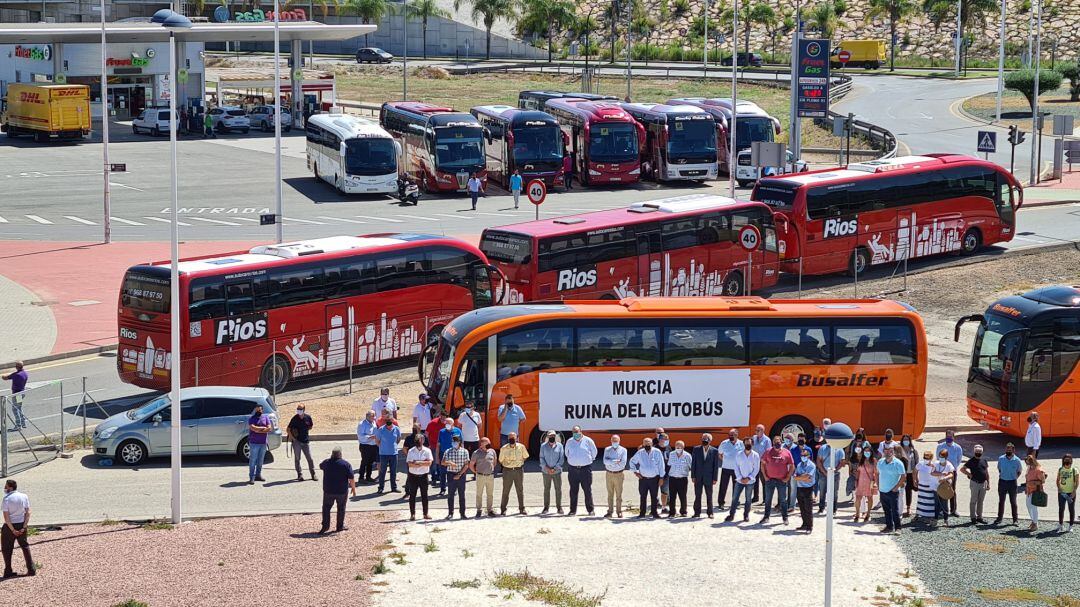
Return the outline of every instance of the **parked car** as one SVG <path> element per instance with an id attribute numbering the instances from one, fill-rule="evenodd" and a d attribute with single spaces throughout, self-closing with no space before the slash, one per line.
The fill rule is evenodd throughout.
<path id="1" fill-rule="evenodd" d="M 237 106 L 220 106 L 210 110 L 209 113 L 212 118 L 215 131 L 219 132 L 240 131 L 247 134 L 250 130 L 251 122 L 243 109 Z"/>
<path id="2" fill-rule="evenodd" d="M 356 59 L 357 63 L 389 63 L 393 61 L 394 57 L 392 54 L 380 48 L 374 47 L 365 47 L 358 50 L 356 54 Z"/>
<path id="3" fill-rule="evenodd" d="M 736 173 L 736 179 L 740 187 L 746 187 L 758 180 L 759 176 L 775 176 L 782 172 L 776 167 L 763 167 L 759 172 L 759 167 L 751 166 L 751 150 L 746 149 L 739 152 Z M 791 151 L 787 149 L 786 153 L 787 163 L 784 172 L 789 173 L 805 172 L 809 170 L 808 162 L 797 159 Z"/>
<path id="4" fill-rule="evenodd" d="M 235 454 L 246 460 L 249 453 L 247 421 L 257 405 L 261 405 L 265 414 L 271 418 L 274 429 L 268 436 L 268 449 L 273 450 L 279 447 L 283 439 L 274 402 L 269 392 L 261 388 L 221 387 L 196 387 L 181 389 L 182 451 L 184 455 L 207 454 Z M 113 457 L 117 462 L 129 465 L 138 465 L 148 458 L 169 455 L 171 446 L 171 403 L 169 394 L 163 394 L 134 409 L 109 417 L 98 425 L 93 434 L 94 454 L 105 457 Z"/>
<path id="5" fill-rule="evenodd" d="M 169 113 L 169 108 L 146 108 L 133 120 L 132 125 L 133 133 L 147 132 L 155 136 L 160 136 L 168 133 L 170 128 Z"/>
<path id="6" fill-rule="evenodd" d="M 274 107 L 270 105 L 261 105 L 252 109 L 248 115 L 251 126 L 260 128 L 265 132 L 269 132 L 274 130 Z M 291 112 L 285 108 L 281 108 L 281 127 L 283 131 L 288 132 L 291 130 L 293 122 Z"/>
<path id="7" fill-rule="evenodd" d="M 737 55 L 738 66 L 742 66 L 761 67 L 763 64 L 763 57 L 758 53 L 752 52 L 748 53 L 739 51 Z M 721 65 L 726 66 L 732 66 L 732 60 L 731 56 L 721 59 Z"/>

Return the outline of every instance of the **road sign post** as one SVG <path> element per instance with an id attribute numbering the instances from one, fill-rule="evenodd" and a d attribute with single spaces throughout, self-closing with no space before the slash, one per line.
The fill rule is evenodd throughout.
<path id="1" fill-rule="evenodd" d="M 530 202 L 535 205 L 536 213 L 536 219 L 539 220 L 539 208 L 546 198 L 546 186 L 544 181 L 540 179 L 534 179 L 528 182 L 526 190 L 527 196 Z"/>
<path id="2" fill-rule="evenodd" d="M 738 234 L 740 246 L 747 252 L 748 256 L 747 271 L 744 283 L 744 295 L 750 295 L 751 291 L 753 252 L 760 246 L 761 238 L 761 233 L 757 226 L 751 224 L 747 224 L 740 229 Z"/>
<path id="3" fill-rule="evenodd" d="M 840 50 L 837 56 L 838 61 L 840 62 L 842 67 L 846 67 L 846 64 L 850 61 L 851 57 L 850 51 L 846 50 Z"/>

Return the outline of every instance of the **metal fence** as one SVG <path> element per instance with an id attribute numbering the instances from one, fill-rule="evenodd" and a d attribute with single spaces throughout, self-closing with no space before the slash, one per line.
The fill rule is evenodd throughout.
<path id="1" fill-rule="evenodd" d="M 108 415 L 86 390 L 86 378 L 73 378 L 48 382 L 16 394 L 0 395 L 0 476 L 8 476 L 53 459 L 76 447 L 87 448 L 92 440 L 92 427 L 88 427 L 88 411 L 91 425 Z"/>

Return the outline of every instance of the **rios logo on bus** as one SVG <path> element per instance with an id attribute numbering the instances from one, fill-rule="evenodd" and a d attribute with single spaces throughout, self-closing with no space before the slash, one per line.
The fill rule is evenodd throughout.
<path id="1" fill-rule="evenodd" d="M 590 269 L 582 270 L 575 268 L 560 270 L 557 283 L 557 290 L 562 291 L 596 285 L 597 273 L 594 266 Z"/>
<path id="2" fill-rule="evenodd" d="M 238 317 L 219 320 L 215 322 L 215 345 L 224 345 L 264 338 L 267 333 L 267 318 L 266 313 L 256 313 Z"/>
<path id="3" fill-rule="evenodd" d="M 863 373 L 853 373 L 848 376 L 819 376 L 815 377 L 809 374 L 799 374 L 797 378 L 796 387 L 831 387 L 854 386 L 884 386 L 887 380 L 886 376 L 874 376 Z"/>
<path id="4" fill-rule="evenodd" d="M 852 236 L 856 234 L 857 230 L 857 218 L 846 219 L 830 218 L 825 221 L 823 238 L 827 239 L 833 237 Z"/>

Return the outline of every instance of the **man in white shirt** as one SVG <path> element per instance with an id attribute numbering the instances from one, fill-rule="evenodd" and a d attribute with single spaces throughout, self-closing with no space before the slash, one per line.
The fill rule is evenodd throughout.
<path id="1" fill-rule="evenodd" d="M 27 535 L 27 528 L 30 518 L 30 503 L 28 497 L 23 493 L 17 491 L 17 481 L 9 478 L 5 483 L 3 500 L 1 509 L 3 513 L 3 526 L 0 530 L 0 542 L 4 563 L 3 578 L 13 577 L 12 560 L 14 546 L 17 541 L 22 551 L 27 569 L 27 575 L 32 576 L 36 575 L 35 565 L 30 553 Z"/>
<path id="2" fill-rule="evenodd" d="M 891 447 L 894 449 L 894 453 L 900 448 L 900 443 L 894 440 L 894 431 L 891 429 L 886 429 L 884 436 L 886 438 L 878 445 L 877 450 L 879 459 L 884 457 L 885 448 Z"/>
<path id="3" fill-rule="evenodd" d="M 576 511 L 579 491 L 583 491 L 586 510 L 589 516 L 594 515 L 594 507 L 591 487 L 592 483 L 592 475 L 591 466 L 598 452 L 594 442 L 590 437 L 584 435 L 579 425 L 572 428 L 572 436 L 565 444 L 564 452 L 568 468 L 569 492 L 570 502 L 569 515 L 575 515 Z"/>
<path id="4" fill-rule="evenodd" d="M 418 398 L 418 403 L 414 406 L 413 413 L 413 425 L 419 425 L 421 431 L 425 431 L 432 418 L 432 414 L 430 402 L 430 398 L 425 393 L 421 393 Z"/>
<path id="5" fill-rule="evenodd" d="M 471 200 L 471 210 L 475 211 L 479 194 L 482 192 L 482 180 L 474 173 L 472 173 L 467 183 L 467 187 Z"/>
<path id="6" fill-rule="evenodd" d="M 750 494 L 760 469 L 760 458 L 754 450 L 751 439 L 744 439 L 743 448 L 734 458 L 734 468 L 735 482 L 729 515 L 725 518 L 725 522 L 730 522 L 734 520 L 735 513 L 738 509 L 740 496 L 744 499 L 744 510 L 743 521 L 748 523 L 751 505 Z"/>
<path id="7" fill-rule="evenodd" d="M 385 387 L 381 389 L 379 397 L 373 401 L 371 409 L 375 412 L 376 420 L 381 420 L 384 414 L 384 410 L 388 410 L 392 412 L 392 416 L 396 421 L 398 417 L 396 401 L 389 397 L 390 389 Z"/>
<path id="8" fill-rule="evenodd" d="M 687 492 L 692 462 L 691 454 L 685 450 L 685 443 L 681 440 L 675 442 L 675 447 L 668 455 L 669 512 L 669 518 L 674 518 L 676 514 L 676 502 L 680 504 L 679 516 L 687 517 Z"/>
<path id="9" fill-rule="evenodd" d="M 1029 423 L 1025 438 L 1025 443 L 1028 454 L 1033 454 L 1037 458 L 1041 447 L 1042 437 L 1041 427 L 1039 423 L 1039 414 L 1033 411 L 1028 418 Z"/>
<path id="10" fill-rule="evenodd" d="M 651 515 L 654 519 L 660 518 L 658 507 L 658 492 L 665 475 L 666 464 L 660 451 L 653 448 L 652 438 L 645 438 L 641 447 L 630 460 L 630 468 L 639 480 L 639 511 L 638 518 L 646 518 L 646 497 L 648 497 L 651 503 L 650 509 Z"/>
<path id="11" fill-rule="evenodd" d="M 606 472 L 607 506 L 607 512 L 604 518 L 610 518 L 614 507 L 618 518 L 622 518 L 621 506 L 624 481 L 624 472 L 627 465 L 627 449 L 621 446 L 621 439 L 619 435 L 612 435 L 610 446 L 605 448 L 603 459 Z"/>
<path id="12" fill-rule="evenodd" d="M 471 455 L 479 446 L 480 437 L 480 433 L 483 423 L 482 416 L 476 411 L 472 402 L 467 402 L 464 410 L 462 410 L 457 419 L 462 434 L 464 446 Z"/>
<path id="13" fill-rule="evenodd" d="M 426 521 L 431 519 L 428 512 L 428 475 L 433 459 L 432 451 L 425 445 L 427 437 L 423 434 L 419 434 L 413 446 L 407 453 L 406 462 L 408 469 L 405 491 L 408 497 L 411 516 L 409 520 L 416 520 L 416 495 L 418 490 L 421 495 L 423 517 Z"/>
<path id="14" fill-rule="evenodd" d="M 719 492 L 717 497 L 718 505 L 718 510 L 722 511 L 725 509 L 726 499 L 728 495 L 728 486 L 729 482 L 734 483 L 735 456 L 742 450 L 743 443 L 738 439 L 738 430 L 733 428 L 728 433 L 729 438 L 721 443 L 719 448 L 721 459 L 721 472 Z M 734 492 L 734 486 L 731 491 Z"/>

